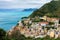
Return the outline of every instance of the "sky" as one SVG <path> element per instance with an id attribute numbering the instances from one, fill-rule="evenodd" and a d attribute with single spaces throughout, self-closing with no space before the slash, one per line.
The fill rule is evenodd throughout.
<path id="1" fill-rule="evenodd" d="M 22 8 L 39 8 L 46 3 L 50 2 L 52 0 L 0 0 L 0 9 L 9 9 Z"/>

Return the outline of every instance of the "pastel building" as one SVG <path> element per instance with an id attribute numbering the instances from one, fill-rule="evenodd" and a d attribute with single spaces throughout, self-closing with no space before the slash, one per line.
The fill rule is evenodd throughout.
<path id="1" fill-rule="evenodd" d="M 38 23 L 42 26 L 46 26 L 50 23 L 46 22 L 40 22 Z"/>

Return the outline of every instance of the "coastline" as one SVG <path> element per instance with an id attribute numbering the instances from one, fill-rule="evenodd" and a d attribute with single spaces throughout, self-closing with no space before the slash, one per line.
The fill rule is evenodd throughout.
<path id="1" fill-rule="evenodd" d="M 7 31 L 8 30 L 9 30 L 13 27 L 11 26 L 15 26 L 18 22 L 20 19 L 21 21 L 21 17 L 29 16 L 33 11 L 26 11 L 22 12 L 17 12 L 19 13 L 15 12 L 1 12 L 0 15 L 1 13 L 0 19 L 1 23 L 0 24 L 0 28 L 1 28 Z"/>

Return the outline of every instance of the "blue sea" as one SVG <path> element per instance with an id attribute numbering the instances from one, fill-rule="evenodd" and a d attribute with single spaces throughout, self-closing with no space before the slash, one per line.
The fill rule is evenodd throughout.
<path id="1" fill-rule="evenodd" d="M 21 20 L 21 18 L 26 16 L 27 17 L 34 11 L 20 11 L 18 12 L 0 12 L 0 28 L 1 28 L 7 31 L 8 30 L 10 30 L 14 25 L 15 27 L 17 23 L 19 23 L 17 22 Z"/>

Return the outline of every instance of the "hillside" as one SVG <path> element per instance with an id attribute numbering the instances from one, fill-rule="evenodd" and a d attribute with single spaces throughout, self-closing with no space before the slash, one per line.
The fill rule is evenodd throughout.
<path id="1" fill-rule="evenodd" d="M 40 8 L 34 11 L 30 16 L 30 17 L 41 16 L 48 15 L 46 16 L 53 17 L 59 17 L 60 19 L 60 1 L 52 1 L 49 3 L 47 3 Z"/>
<path id="2" fill-rule="evenodd" d="M 24 11 L 33 11 L 37 9 L 38 8 L 28 8 L 26 9 L 22 10 Z"/>

